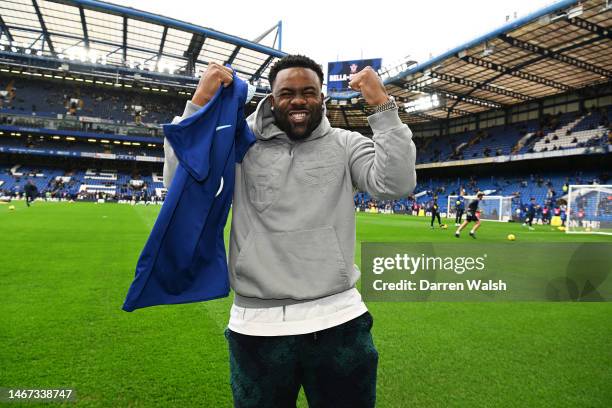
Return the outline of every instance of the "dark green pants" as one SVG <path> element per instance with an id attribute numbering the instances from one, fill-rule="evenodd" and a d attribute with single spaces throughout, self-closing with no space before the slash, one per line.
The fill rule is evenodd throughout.
<path id="1" fill-rule="evenodd" d="M 300 387 L 303 386 L 310 407 L 349 407 L 354 408 L 375 406 L 378 354 L 373 342 L 370 331 L 373 322 L 371 314 L 367 312 L 362 315 L 341 325 L 319 332 L 302 335 L 265 337 L 243 335 L 226 329 L 225 334 L 229 344 L 231 383 L 235 407 L 268 407 L 281 408 L 295 407 Z"/>

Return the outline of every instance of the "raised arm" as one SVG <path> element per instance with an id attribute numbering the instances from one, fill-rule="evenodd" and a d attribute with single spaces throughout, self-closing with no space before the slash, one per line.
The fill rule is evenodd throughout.
<path id="1" fill-rule="evenodd" d="M 406 124 L 402 123 L 399 117 L 397 107 L 368 116 L 368 121 L 373 131 L 372 140 L 356 132 L 349 134 L 348 147 L 349 164 L 353 183 L 358 189 L 367 192 L 374 197 L 384 199 L 395 199 L 410 194 L 416 186 L 416 148 L 412 139 L 412 133 Z M 368 104 L 376 106 L 381 105 L 390 99 L 381 80 L 373 69 L 367 67 L 356 75 L 349 85 L 354 89 L 361 92 Z"/>

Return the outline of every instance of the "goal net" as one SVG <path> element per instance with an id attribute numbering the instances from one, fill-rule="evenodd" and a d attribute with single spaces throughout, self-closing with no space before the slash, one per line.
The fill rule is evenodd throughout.
<path id="1" fill-rule="evenodd" d="M 612 185 L 570 185 L 568 193 L 566 232 L 571 233 L 602 234 L 612 235 Z"/>
<path id="2" fill-rule="evenodd" d="M 479 205 L 480 220 L 488 220 L 504 222 L 511 220 L 512 216 L 512 196 L 487 196 L 485 195 Z M 456 218 L 456 206 L 459 196 L 457 195 L 451 195 L 448 197 L 447 216 L 449 218 Z M 478 197 L 475 196 L 463 196 L 464 208 L 464 215 L 470 202 Z M 462 219 L 465 220 L 465 214 Z"/>

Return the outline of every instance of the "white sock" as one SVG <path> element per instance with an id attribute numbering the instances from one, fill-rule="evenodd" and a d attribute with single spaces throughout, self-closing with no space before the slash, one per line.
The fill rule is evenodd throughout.
<path id="1" fill-rule="evenodd" d="M 473 229 L 469 232 L 472 234 L 476 233 L 475 232 L 475 230 Z"/>

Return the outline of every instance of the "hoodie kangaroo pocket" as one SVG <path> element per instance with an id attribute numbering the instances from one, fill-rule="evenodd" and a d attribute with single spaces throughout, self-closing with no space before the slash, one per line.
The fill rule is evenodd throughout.
<path id="1" fill-rule="evenodd" d="M 312 299 L 333 294 L 348 289 L 349 281 L 346 266 L 334 228 L 330 226 L 316 229 L 282 232 L 253 232 L 249 235 L 246 245 L 239 255 L 235 267 L 236 279 L 234 291 L 243 296 L 265 299 L 289 299 L 301 300 Z"/>

